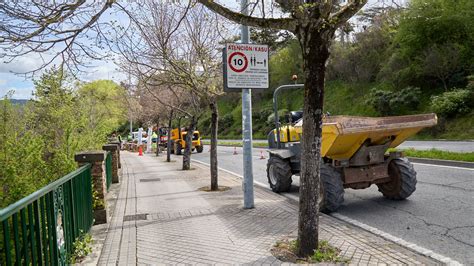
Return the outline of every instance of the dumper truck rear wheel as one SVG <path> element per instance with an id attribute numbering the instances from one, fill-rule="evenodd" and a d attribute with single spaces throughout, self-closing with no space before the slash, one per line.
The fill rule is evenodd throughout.
<path id="1" fill-rule="evenodd" d="M 286 192 L 290 190 L 292 181 L 292 173 L 291 169 L 290 162 L 279 157 L 270 155 L 270 157 L 267 163 L 267 173 L 268 181 L 272 190 L 273 191 L 278 193 L 281 192 Z"/>
<path id="2" fill-rule="evenodd" d="M 401 200 L 405 199 L 411 195 L 416 189 L 416 185 L 417 181 L 416 176 L 416 172 L 412 164 L 405 158 L 399 158 L 391 161 L 388 167 L 388 173 L 391 180 L 386 183 L 378 184 L 378 188 L 381 193 L 387 198 L 395 200 Z"/>
<path id="3" fill-rule="evenodd" d="M 319 205 L 322 212 L 326 213 L 330 213 L 336 211 L 342 204 L 344 200 L 344 190 L 342 178 L 340 173 L 335 169 L 332 166 L 322 163 L 320 169 L 320 197 L 321 197 Z"/>

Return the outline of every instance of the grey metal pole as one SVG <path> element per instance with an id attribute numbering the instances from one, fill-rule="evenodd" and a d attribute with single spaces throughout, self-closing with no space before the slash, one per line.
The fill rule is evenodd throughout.
<path id="1" fill-rule="evenodd" d="M 274 92 L 273 97 L 274 118 L 275 124 L 276 134 L 277 144 L 277 148 L 279 149 L 281 148 L 280 133 L 280 125 L 278 111 L 278 98 L 277 98 L 280 91 L 287 89 L 296 89 L 303 88 L 305 84 L 296 84 L 296 82 L 293 86 L 293 84 L 279 86 Z"/>
<path id="2" fill-rule="evenodd" d="M 252 118 L 251 95 L 251 89 L 242 89 L 242 104 L 243 148 L 243 166 L 244 170 L 243 181 L 244 203 L 244 208 L 249 209 L 254 208 L 253 174 L 252 157 Z M 248 26 L 242 25 L 241 28 L 241 43 L 245 44 L 249 42 L 249 30 Z M 248 0 L 241 0 L 241 13 L 244 15 L 248 15 Z"/>

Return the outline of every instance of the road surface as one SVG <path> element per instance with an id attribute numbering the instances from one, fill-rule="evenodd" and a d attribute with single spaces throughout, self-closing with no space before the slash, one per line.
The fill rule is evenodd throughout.
<path id="1" fill-rule="evenodd" d="M 420 164 L 414 164 L 418 175 L 418 182 L 417 189 L 409 199 L 404 201 L 392 201 L 384 199 L 375 186 L 362 190 L 347 189 L 345 193 L 345 201 L 338 213 L 386 232 L 395 236 L 429 249 L 467 264 L 474 264 L 474 169 Z M 226 170 L 242 175 L 243 171 L 242 160 L 242 148 L 236 147 L 238 155 L 233 155 L 234 148 L 218 146 L 219 167 Z M 266 172 L 266 159 L 260 159 L 261 155 L 268 157 L 264 149 L 254 148 L 253 165 L 254 181 L 264 184 L 268 187 Z M 209 163 L 208 147 L 205 147 L 204 152 L 200 154 L 193 153 L 192 158 L 205 163 Z M 299 178 L 295 175 L 291 194 L 298 195 Z"/>

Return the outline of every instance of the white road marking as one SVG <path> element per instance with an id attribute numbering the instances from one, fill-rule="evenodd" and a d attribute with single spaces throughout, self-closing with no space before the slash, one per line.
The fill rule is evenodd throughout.
<path id="1" fill-rule="evenodd" d="M 465 170 L 474 171 L 474 169 L 472 168 L 461 167 L 451 166 L 439 165 L 433 164 L 417 163 L 412 162 L 412 164 L 417 165 L 430 166 L 434 167 L 447 168 L 456 169 Z"/>

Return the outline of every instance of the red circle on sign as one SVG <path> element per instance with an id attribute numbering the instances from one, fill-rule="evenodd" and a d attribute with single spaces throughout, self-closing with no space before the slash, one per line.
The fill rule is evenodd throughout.
<path id="1" fill-rule="evenodd" d="M 235 72 L 241 72 L 245 71 L 248 65 L 248 60 L 244 53 L 238 52 L 234 52 L 229 56 L 228 63 L 229 67 Z M 235 56 L 239 56 L 243 57 L 243 60 L 241 68 L 237 68 L 232 64 L 232 60 Z M 237 63 L 238 65 L 238 60 L 240 59 L 236 59 L 236 65 Z"/>

